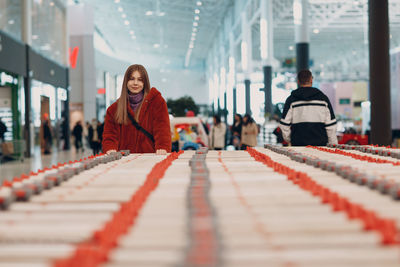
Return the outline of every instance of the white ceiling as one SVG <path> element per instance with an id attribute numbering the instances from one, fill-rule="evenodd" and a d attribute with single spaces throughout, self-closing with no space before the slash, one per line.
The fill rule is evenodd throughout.
<path id="1" fill-rule="evenodd" d="M 244 2 L 240 0 L 202 0 L 202 5 L 198 7 L 197 0 L 79 0 L 95 6 L 95 25 L 117 54 L 129 56 L 136 53 L 156 55 L 169 58 L 172 64 L 183 68 L 185 56 L 188 50 L 191 36 L 196 8 L 200 9 L 198 30 L 189 67 L 204 63 L 225 17 L 236 1 Z M 310 6 L 309 18 L 310 30 L 310 57 L 314 62 L 314 68 L 319 69 L 327 73 L 336 73 L 340 78 L 347 79 L 367 78 L 368 70 L 368 29 L 367 0 L 309 0 Z M 273 0 L 274 10 L 274 49 L 275 57 L 281 62 L 286 58 L 291 58 L 295 56 L 293 17 L 292 7 L 293 0 Z M 400 45 L 400 0 L 389 0 L 391 40 L 391 49 Z M 253 51 L 259 51 L 259 39 L 255 38 L 253 45 Z M 259 31 L 259 27 L 256 23 L 252 28 L 254 33 Z M 129 20 L 129 26 L 123 24 L 125 20 Z M 145 15 L 149 11 L 153 11 L 153 15 Z M 136 39 L 132 40 L 132 29 Z M 119 6 L 123 8 L 122 12 L 118 11 Z M 120 16 L 126 15 L 125 19 Z"/>

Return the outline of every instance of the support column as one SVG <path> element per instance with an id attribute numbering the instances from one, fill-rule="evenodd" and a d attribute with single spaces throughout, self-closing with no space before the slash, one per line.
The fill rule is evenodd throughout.
<path id="1" fill-rule="evenodd" d="M 246 106 L 246 113 L 251 114 L 250 89 L 251 81 L 250 76 L 252 69 L 252 49 L 251 34 L 250 29 L 251 25 L 248 24 L 246 13 L 242 11 L 242 38 L 241 49 L 242 59 L 241 57 L 242 63 L 242 68 L 244 75 L 245 92 Z"/>
<path id="2" fill-rule="evenodd" d="M 33 137 L 33 130 L 31 116 L 31 73 L 29 67 L 29 54 L 30 46 L 32 42 L 32 16 L 31 11 L 32 9 L 31 0 L 21 0 L 21 12 L 22 20 L 21 25 L 22 41 L 26 44 L 25 48 L 26 50 L 26 71 L 27 75 L 24 78 L 24 84 L 25 106 L 25 114 L 24 133 L 23 133 L 26 144 L 26 148 L 25 157 L 31 157 L 31 152 L 33 144 L 31 141 Z"/>
<path id="3" fill-rule="evenodd" d="M 67 94 L 67 98 L 65 102 L 65 106 L 64 110 L 66 123 L 67 127 L 67 135 L 65 138 L 65 149 L 68 150 L 70 149 L 70 138 L 71 134 L 70 123 L 70 114 L 69 110 L 70 94 L 69 75 L 69 69 L 66 70 L 67 74 L 67 86 L 66 90 Z"/>
<path id="4" fill-rule="evenodd" d="M 265 102 L 264 112 L 265 116 L 267 114 L 273 115 L 272 112 L 273 112 L 272 95 L 272 66 L 265 66 L 263 67 L 264 81 L 264 96 Z"/>
<path id="5" fill-rule="evenodd" d="M 260 5 L 261 12 L 260 23 L 260 30 L 261 52 L 261 57 L 263 66 L 264 84 L 264 89 L 263 87 L 264 95 L 264 117 L 267 114 L 272 114 L 273 110 L 272 105 L 272 73 L 273 51 L 273 5 L 272 0 L 261 0 Z"/>
<path id="6" fill-rule="evenodd" d="M 225 91 L 224 96 L 224 108 L 225 106 L 223 114 L 224 118 L 224 121 L 227 125 L 227 117 L 228 113 L 227 106 L 227 94 Z"/>
<path id="7" fill-rule="evenodd" d="M 369 0 L 369 48 L 370 90 L 371 112 L 371 128 L 370 143 L 380 145 L 390 145 L 392 140 L 391 131 L 391 116 L 390 83 L 390 69 L 389 46 L 389 29 L 388 6 L 388 0 Z"/>
<path id="8" fill-rule="evenodd" d="M 233 117 L 237 112 L 237 98 L 236 87 L 234 87 L 233 90 Z"/>
<path id="9" fill-rule="evenodd" d="M 26 149 L 25 156 L 27 157 L 31 157 L 31 147 L 34 145 L 31 141 L 32 135 L 33 137 L 33 132 L 31 132 L 31 126 L 32 122 L 31 117 L 31 76 L 29 68 L 29 46 L 27 45 L 25 46 L 26 50 L 26 61 L 27 75 L 24 79 L 24 84 L 25 106 L 25 114 L 24 133 L 24 137 L 26 144 Z"/>
<path id="10" fill-rule="evenodd" d="M 246 114 L 252 114 L 251 111 L 250 94 L 250 87 L 251 83 L 249 79 L 247 79 L 243 82 L 245 82 L 245 97 L 246 103 L 245 101 L 246 105 Z"/>
<path id="11" fill-rule="evenodd" d="M 308 16 L 308 0 L 294 0 L 293 7 L 295 30 L 296 54 L 296 67 L 298 73 L 301 70 L 309 68 L 309 39 Z"/>

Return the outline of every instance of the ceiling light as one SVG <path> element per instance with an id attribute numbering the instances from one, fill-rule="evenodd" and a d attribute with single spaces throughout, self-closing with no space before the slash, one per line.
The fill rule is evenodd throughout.
<path id="1" fill-rule="evenodd" d="M 145 15 L 148 16 L 149 16 L 153 15 L 153 11 L 146 11 Z"/>
<path id="2" fill-rule="evenodd" d="M 199 30 L 196 28 L 191 29 L 194 31 L 192 32 L 197 32 Z"/>
<path id="3" fill-rule="evenodd" d="M 392 34 L 390 34 L 390 39 L 392 39 Z"/>
<path id="4" fill-rule="evenodd" d="M 155 48 L 159 48 L 160 46 L 160 44 L 156 43 L 152 46 Z"/>
<path id="5" fill-rule="evenodd" d="M 192 32 L 192 36 L 196 36 L 196 33 L 194 32 Z"/>
<path id="6" fill-rule="evenodd" d="M 131 23 L 127 20 L 125 20 L 124 23 L 125 25 L 129 25 Z"/>
<path id="7" fill-rule="evenodd" d="M 136 38 L 137 37 L 133 35 L 132 34 L 131 39 L 135 40 Z"/>
<path id="8" fill-rule="evenodd" d="M 165 12 L 160 12 L 156 15 L 161 16 L 165 16 Z"/>
<path id="9" fill-rule="evenodd" d="M 50 2 L 50 6 L 54 6 L 54 2 Z"/>
<path id="10" fill-rule="evenodd" d="M 201 1 L 197 1 L 196 5 L 197 3 L 197 6 L 201 6 L 202 4 L 202 2 Z"/>
<path id="11" fill-rule="evenodd" d="M 198 22 L 194 22 L 193 25 L 193 26 L 197 27 L 198 26 Z"/>
<path id="12" fill-rule="evenodd" d="M 118 11 L 121 12 L 123 12 L 123 8 L 122 7 L 118 7 Z"/>
<path id="13" fill-rule="evenodd" d="M 195 9 L 195 14 L 199 14 L 200 12 L 200 10 L 199 9 Z"/>
<path id="14" fill-rule="evenodd" d="M 132 35 L 134 34 L 134 31 L 132 30 L 131 29 L 129 33 Z"/>
<path id="15" fill-rule="evenodd" d="M 289 50 L 292 50 L 290 51 L 294 50 L 294 47 L 293 46 L 289 46 Z"/>
<path id="16" fill-rule="evenodd" d="M 196 15 L 194 18 L 197 22 L 199 20 L 199 16 Z"/>
<path id="17" fill-rule="evenodd" d="M 120 0 L 116 0 L 113 2 L 117 3 L 120 3 Z"/>
<path id="18" fill-rule="evenodd" d="M 126 14 L 122 14 L 121 16 L 122 18 L 126 18 Z"/>
<path id="19" fill-rule="evenodd" d="M 12 19 L 7 22 L 12 25 L 16 22 Z"/>
<path id="20" fill-rule="evenodd" d="M 191 39 L 191 41 L 195 41 L 196 37 L 195 39 L 195 36 L 192 36 Z"/>
<path id="21" fill-rule="evenodd" d="M 313 32 L 314 34 L 318 34 L 320 32 L 319 29 L 314 29 Z"/>
<path id="22" fill-rule="evenodd" d="M 195 47 L 193 46 L 195 45 L 191 44 L 190 43 L 189 48 L 193 49 Z"/>

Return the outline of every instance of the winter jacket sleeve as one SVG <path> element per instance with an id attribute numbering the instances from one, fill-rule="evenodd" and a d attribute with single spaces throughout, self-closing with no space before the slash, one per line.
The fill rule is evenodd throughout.
<path id="1" fill-rule="evenodd" d="M 105 153 L 110 150 L 118 150 L 119 145 L 119 137 L 120 125 L 114 121 L 114 115 L 111 110 L 111 108 L 108 108 L 107 111 L 104 124 L 103 140 L 102 145 L 104 154 Z"/>
<path id="2" fill-rule="evenodd" d="M 326 101 L 328 105 L 326 111 L 325 128 L 327 133 L 328 139 L 328 143 L 331 144 L 336 144 L 338 143 L 336 133 L 337 124 L 334 112 L 330 102 L 327 96 L 325 101 Z"/>
<path id="3" fill-rule="evenodd" d="M 291 139 L 290 137 L 291 135 L 291 127 L 293 112 L 291 105 L 290 96 L 286 101 L 284 107 L 282 117 L 280 121 L 279 126 L 282 132 L 283 139 L 287 142 L 290 143 Z"/>
<path id="4" fill-rule="evenodd" d="M 171 134 L 169 117 L 167 105 L 164 99 L 161 96 L 154 104 L 155 108 L 154 109 L 154 119 L 152 120 L 153 132 L 155 143 L 155 150 L 162 149 L 168 151 L 166 152 L 171 152 L 172 141 L 171 140 Z"/>

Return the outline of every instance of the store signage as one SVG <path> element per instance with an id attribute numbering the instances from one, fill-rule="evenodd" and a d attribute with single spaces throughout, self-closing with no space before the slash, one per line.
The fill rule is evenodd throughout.
<path id="1" fill-rule="evenodd" d="M 97 94 L 101 94 L 99 95 L 104 94 L 105 94 L 106 90 L 105 88 L 98 88 Z"/>
<path id="2" fill-rule="evenodd" d="M 69 48 L 69 59 L 71 68 L 76 68 L 76 65 L 79 51 L 79 47 L 75 47 L 72 49 L 73 48 Z"/>

